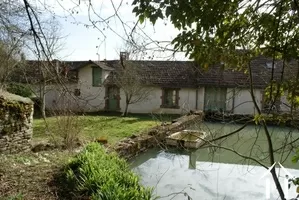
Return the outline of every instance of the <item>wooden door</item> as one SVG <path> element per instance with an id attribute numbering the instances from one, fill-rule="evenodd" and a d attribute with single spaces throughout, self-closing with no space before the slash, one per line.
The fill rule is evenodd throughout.
<path id="1" fill-rule="evenodd" d="M 119 97 L 120 95 L 119 88 L 115 86 L 111 86 L 107 88 L 108 90 L 108 110 L 111 111 L 115 111 L 119 110 Z"/>

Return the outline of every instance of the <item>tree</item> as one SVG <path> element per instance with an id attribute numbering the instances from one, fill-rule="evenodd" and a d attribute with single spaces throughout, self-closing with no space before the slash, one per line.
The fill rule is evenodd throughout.
<path id="1" fill-rule="evenodd" d="M 56 75 L 60 75 L 60 71 L 62 70 L 62 66 L 58 66 L 60 65 L 58 59 L 57 61 L 53 61 L 51 62 L 47 61 L 47 56 L 53 58 L 57 58 L 58 54 L 62 49 L 63 48 L 63 44 L 61 42 L 64 37 L 61 36 L 60 31 L 60 25 L 57 20 L 51 19 L 50 23 L 46 23 L 46 28 L 43 29 L 45 33 L 42 37 L 45 37 L 44 40 L 47 41 L 47 45 L 46 54 L 37 55 L 38 59 L 43 61 L 45 62 L 41 62 L 38 66 L 40 74 L 39 88 L 40 110 L 43 118 L 45 119 L 46 117 L 46 99 L 47 88 L 48 82 L 56 82 L 54 77 L 58 78 L 62 78 Z M 58 69 L 59 73 L 57 74 L 55 73 Z"/>
<path id="2" fill-rule="evenodd" d="M 63 77 L 61 72 L 64 70 L 59 61 L 54 59 L 58 57 L 58 53 L 60 52 L 63 47 L 62 41 L 64 38 L 60 33 L 61 26 L 55 19 L 51 18 L 49 19 L 47 18 L 40 21 L 40 23 L 43 27 L 43 34 L 38 36 L 47 42 L 47 47 L 44 52 L 36 51 L 35 47 L 34 38 L 31 36 L 27 36 L 24 42 L 26 44 L 19 48 L 25 49 L 29 57 L 33 58 L 33 60 L 24 61 L 20 62 L 16 62 L 17 67 L 15 67 L 14 71 L 10 77 L 12 81 L 16 81 L 27 84 L 30 88 L 32 92 L 35 96 L 39 98 L 37 102 L 36 102 L 40 110 L 41 114 L 44 119 L 46 118 L 45 106 L 45 96 L 48 91 L 47 88 L 50 84 L 58 83 L 58 80 L 62 81 Z M 47 60 L 50 56 L 51 60 Z"/>
<path id="3" fill-rule="evenodd" d="M 279 148 L 274 148 L 272 142 L 271 136 L 267 126 L 267 121 L 279 118 L 281 116 L 271 115 L 264 115 L 258 106 L 252 84 L 253 81 L 251 61 L 254 57 L 261 55 L 272 58 L 271 75 L 269 79 L 269 85 L 266 91 L 266 97 L 270 103 L 270 110 L 275 105 L 275 101 L 283 95 L 287 95 L 291 107 L 290 118 L 294 120 L 294 114 L 298 104 L 298 91 L 299 69 L 298 60 L 299 56 L 298 52 L 299 28 L 298 24 L 299 14 L 299 2 L 296 0 L 286 0 L 282 1 L 270 0 L 263 1 L 259 0 L 251 1 L 242 0 L 238 1 L 231 0 L 225 1 L 208 1 L 204 0 L 184 1 L 175 1 L 163 0 L 159 1 L 141 0 L 133 0 L 134 7 L 133 12 L 139 17 L 139 21 L 143 23 L 145 19 L 149 19 L 153 24 L 159 19 L 169 19 L 175 28 L 181 32 L 171 41 L 175 50 L 185 52 L 187 56 L 202 64 L 202 66 L 207 67 L 211 64 L 221 61 L 225 63 L 225 68 L 232 68 L 236 70 L 241 70 L 248 74 L 251 82 L 250 88 L 251 96 L 258 114 L 256 115 L 254 120 L 263 126 L 268 145 L 268 156 L 270 159 L 270 166 L 275 163 L 275 159 L 274 152 L 278 152 Z M 272 168 L 271 173 L 281 199 L 285 199 L 283 191 L 274 168 Z M 275 79 L 275 61 L 280 60 L 283 64 L 281 75 Z M 284 145 L 291 148 L 290 144 L 292 144 L 299 139 L 295 138 L 290 141 L 285 141 Z M 286 72 L 293 67 L 293 76 Z M 244 156 L 245 159 L 252 159 L 252 157 Z M 260 161 L 255 159 L 257 163 L 262 164 Z"/>
<path id="4" fill-rule="evenodd" d="M 0 16 L 0 83 L 0 87 L 5 87 L 6 84 L 10 75 L 18 64 L 24 61 L 24 56 L 23 51 L 24 41 L 27 32 L 24 29 L 24 24 L 23 22 L 24 16 L 21 12 L 24 10 L 20 4 L 15 2 L 9 1 L 2 1 L 0 4 L 1 11 Z"/>
<path id="5" fill-rule="evenodd" d="M 23 62 L 22 55 L 20 52 L 19 44 L 14 42 L 15 43 L 10 43 L 7 41 L 0 41 L 0 87 L 1 87 L 5 86 L 8 80 L 10 74 L 12 73 L 16 66 L 22 62 Z"/>
<path id="6" fill-rule="evenodd" d="M 136 38 L 133 34 L 132 37 L 135 42 L 133 43 L 130 41 L 126 41 L 123 48 L 121 48 L 120 55 L 120 67 L 114 73 L 115 77 L 114 82 L 117 86 L 117 87 L 121 88 L 125 95 L 125 101 L 126 105 L 124 110 L 122 116 L 127 116 L 128 112 L 129 105 L 139 103 L 148 100 L 150 96 L 152 91 L 150 87 L 145 84 L 147 84 L 143 76 L 142 70 L 138 64 L 138 60 L 139 60 L 145 56 L 145 50 L 141 44 L 140 46 L 141 41 L 140 38 Z"/>
<path id="7" fill-rule="evenodd" d="M 115 83 L 118 87 L 122 89 L 125 95 L 125 101 L 126 105 L 124 110 L 122 116 L 127 116 L 128 112 L 129 105 L 134 104 L 145 101 L 150 97 L 151 93 L 151 89 L 144 84 L 147 84 L 143 81 L 142 76 L 142 72 L 138 65 L 133 61 L 127 60 L 129 61 L 121 61 L 121 68 L 114 72 L 115 74 Z"/>

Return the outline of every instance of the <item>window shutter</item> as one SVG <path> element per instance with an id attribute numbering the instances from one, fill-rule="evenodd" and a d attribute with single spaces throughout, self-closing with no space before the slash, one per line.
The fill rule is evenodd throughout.
<path id="1" fill-rule="evenodd" d="M 179 98 L 180 100 L 179 94 L 179 90 L 180 89 L 176 90 L 176 106 L 179 106 Z"/>
<path id="2" fill-rule="evenodd" d="M 93 67 L 92 70 L 92 82 L 93 86 L 100 86 L 102 83 L 102 69 L 98 67 Z"/>
<path id="3" fill-rule="evenodd" d="M 161 105 L 165 105 L 165 91 L 162 87 L 162 96 L 160 97 L 161 99 Z"/>

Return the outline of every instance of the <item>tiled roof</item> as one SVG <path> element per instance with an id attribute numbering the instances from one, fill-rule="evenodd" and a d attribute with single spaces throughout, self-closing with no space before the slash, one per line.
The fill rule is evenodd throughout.
<path id="1" fill-rule="evenodd" d="M 123 62 L 125 66 L 134 66 L 138 68 L 138 73 L 145 84 L 153 85 L 161 87 L 184 88 L 182 87 L 193 88 L 203 86 L 230 87 L 244 87 L 249 88 L 250 84 L 249 74 L 242 71 L 234 71 L 231 69 L 225 69 L 221 64 L 209 66 L 207 70 L 204 69 L 196 63 L 192 61 L 138 61 L 128 60 Z M 253 79 L 253 86 L 256 88 L 265 88 L 270 81 L 272 69 L 267 67 L 267 62 L 271 68 L 272 59 L 260 56 L 252 60 L 251 63 Z M 62 66 L 67 66 L 70 70 L 67 76 L 74 80 L 78 70 L 83 67 L 90 64 L 94 64 L 106 70 L 111 71 L 115 70 L 116 72 L 122 69 L 121 61 L 117 60 L 101 61 L 102 62 L 88 60 L 90 61 L 62 61 Z M 22 75 L 20 76 L 21 73 L 17 73 L 19 78 L 24 76 L 28 80 L 39 80 L 40 74 L 37 66 L 40 61 L 27 61 L 27 65 L 30 65 L 30 69 L 26 74 L 26 76 Z M 297 60 L 288 63 L 284 71 L 284 80 L 288 79 L 295 78 L 298 68 Z M 274 80 L 279 81 L 282 73 L 282 61 L 275 61 Z M 108 77 L 105 81 L 106 84 L 113 83 L 112 75 Z M 16 80 L 18 79 L 14 78 L 12 79 Z"/>
<path id="2" fill-rule="evenodd" d="M 25 62 L 20 64 L 14 71 L 10 76 L 11 80 L 13 81 L 27 83 L 27 82 L 32 83 L 36 83 L 40 81 L 42 77 L 41 72 L 40 74 L 39 66 L 44 64 L 48 61 L 28 60 Z M 92 64 L 98 66 L 103 69 L 108 71 L 115 70 L 104 63 L 102 62 L 93 61 L 90 60 L 86 61 L 58 61 L 59 67 L 63 74 L 65 69 L 68 71 L 67 76 L 68 80 L 73 82 L 77 80 L 77 70 L 90 64 Z M 57 60 L 53 60 L 52 64 L 56 65 Z M 51 79 L 51 74 L 50 77 L 46 79 Z M 50 68 L 50 70 L 54 70 L 52 69 Z"/>
<path id="3" fill-rule="evenodd" d="M 197 77 L 199 85 L 207 86 L 230 87 L 250 87 L 250 77 L 248 71 L 244 72 L 246 70 L 239 71 L 231 69 L 223 69 L 223 65 L 217 64 L 219 65 L 210 66 L 207 71 L 200 69 L 200 75 Z M 267 64 L 271 65 L 268 67 L 272 67 L 272 59 L 267 58 L 263 57 L 257 57 L 251 61 L 251 65 L 253 82 L 253 86 L 256 88 L 264 88 L 269 82 L 271 78 L 272 68 L 267 68 Z M 282 61 L 276 61 L 275 63 L 274 76 L 274 80 L 279 81 L 282 69 Z"/>
<path id="4" fill-rule="evenodd" d="M 125 61 L 123 65 L 128 66 L 133 65 L 139 69 L 139 74 L 144 82 L 144 83 L 153 85 L 157 85 L 163 87 L 171 87 L 175 88 L 186 87 L 196 87 L 197 83 L 196 82 L 196 77 L 197 69 L 194 62 L 178 61 Z M 115 69 L 116 71 L 122 68 L 120 61 L 106 61 L 105 63 Z"/>
<path id="5" fill-rule="evenodd" d="M 106 70 L 110 71 L 114 69 L 110 67 L 105 64 L 106 63 L 101 62 L 88 60 L 89 61 L 61 61 L 66 64 L 70 67 L 71 70 L 77 70 L 90 64 L 92 64 L 96 65 L 105 70 Z"/>
<path id="6" fill-rule="evenodd" d="M 140 75 L 145 82 L 154 85 L 162 87 L 191 87 L 206 86 L 229 87 L 244 87 L 249 88 L 250 82 L 249 74 L 242 71 L 234 71 L 230 69 L 224 69 L 221 64 L 211 66 L 206 70 L 201 67 L 193 61 L 125 61 L 123 65 L 128 66 L 132 65 L 137 66 L 140 70 Z M 267 63 L 272 64 L 272 59 L 262 57 L 254 58 L 251 63 L 253 79 L 253 86 L 256 88 L 264 88 L 270 81 L 272 69 L 267 68 Z M 274 76 L 274 80 L 280 80 L 282 69 L 282 61 L 275 62 Z M 105 63 L 116 70 L 121 69 L 120 61 L 105 61 Z M 293 74 L 293 69 L 289 68 L 285 75 L 286 77 Z"/>
<path id="7" fill-rule="evenodd" d="M 47 66 L 53 66 L 54 64 L 54 67 L 43 67 L 49 62 L 45 61 L 32 60 L 28 60 L 26 61 L 21 63 L 15 68 L 14 69 L 10 75 L 10 81 L 25 83 L 37 83 L 41 81 L 43 77 L 42 78 L 42 74 L 40 70 L 40 65 L 44 69 L 44 73 L 46 77 L 45 77 L 47 82 L 55 82 L 55 76 L 56 72 L 53 70 L 56 70 L 56 61 L 54 61 L 49 65 Z M 61 62 L 59 66 L 60 68 L 61 77 L 65 77 L 65 81 L 76 82 L 77 77 L 77 73 L 78 72 L 69 70 L 66 77 L 65 75 L 65 71 L 68 66 L 64 63 Z"/>

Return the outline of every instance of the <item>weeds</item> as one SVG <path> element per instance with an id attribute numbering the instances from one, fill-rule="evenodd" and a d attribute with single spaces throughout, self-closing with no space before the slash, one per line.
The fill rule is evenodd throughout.
<path id="1" fill-rule="evenodd" d="M 56 121 L 57 129 L 57 134 L 61 137 L 63 146 L 68 149 L 72 149 L 78 146 L 80 133 L 82 132 L 82 128 L 83 128 L 80 124 L 79 116 L 75 115 L 74 115 L 71 113 L 65 113 L 64 115 L 58 116 L 56 117 L 57 123 Z"/>
<path id="2" fill-rule="evenodd" d="M 3 199 L 0 198 L 0 200 L 23 200 L 23 195 L 20 193 L 17 194 Z"/>

